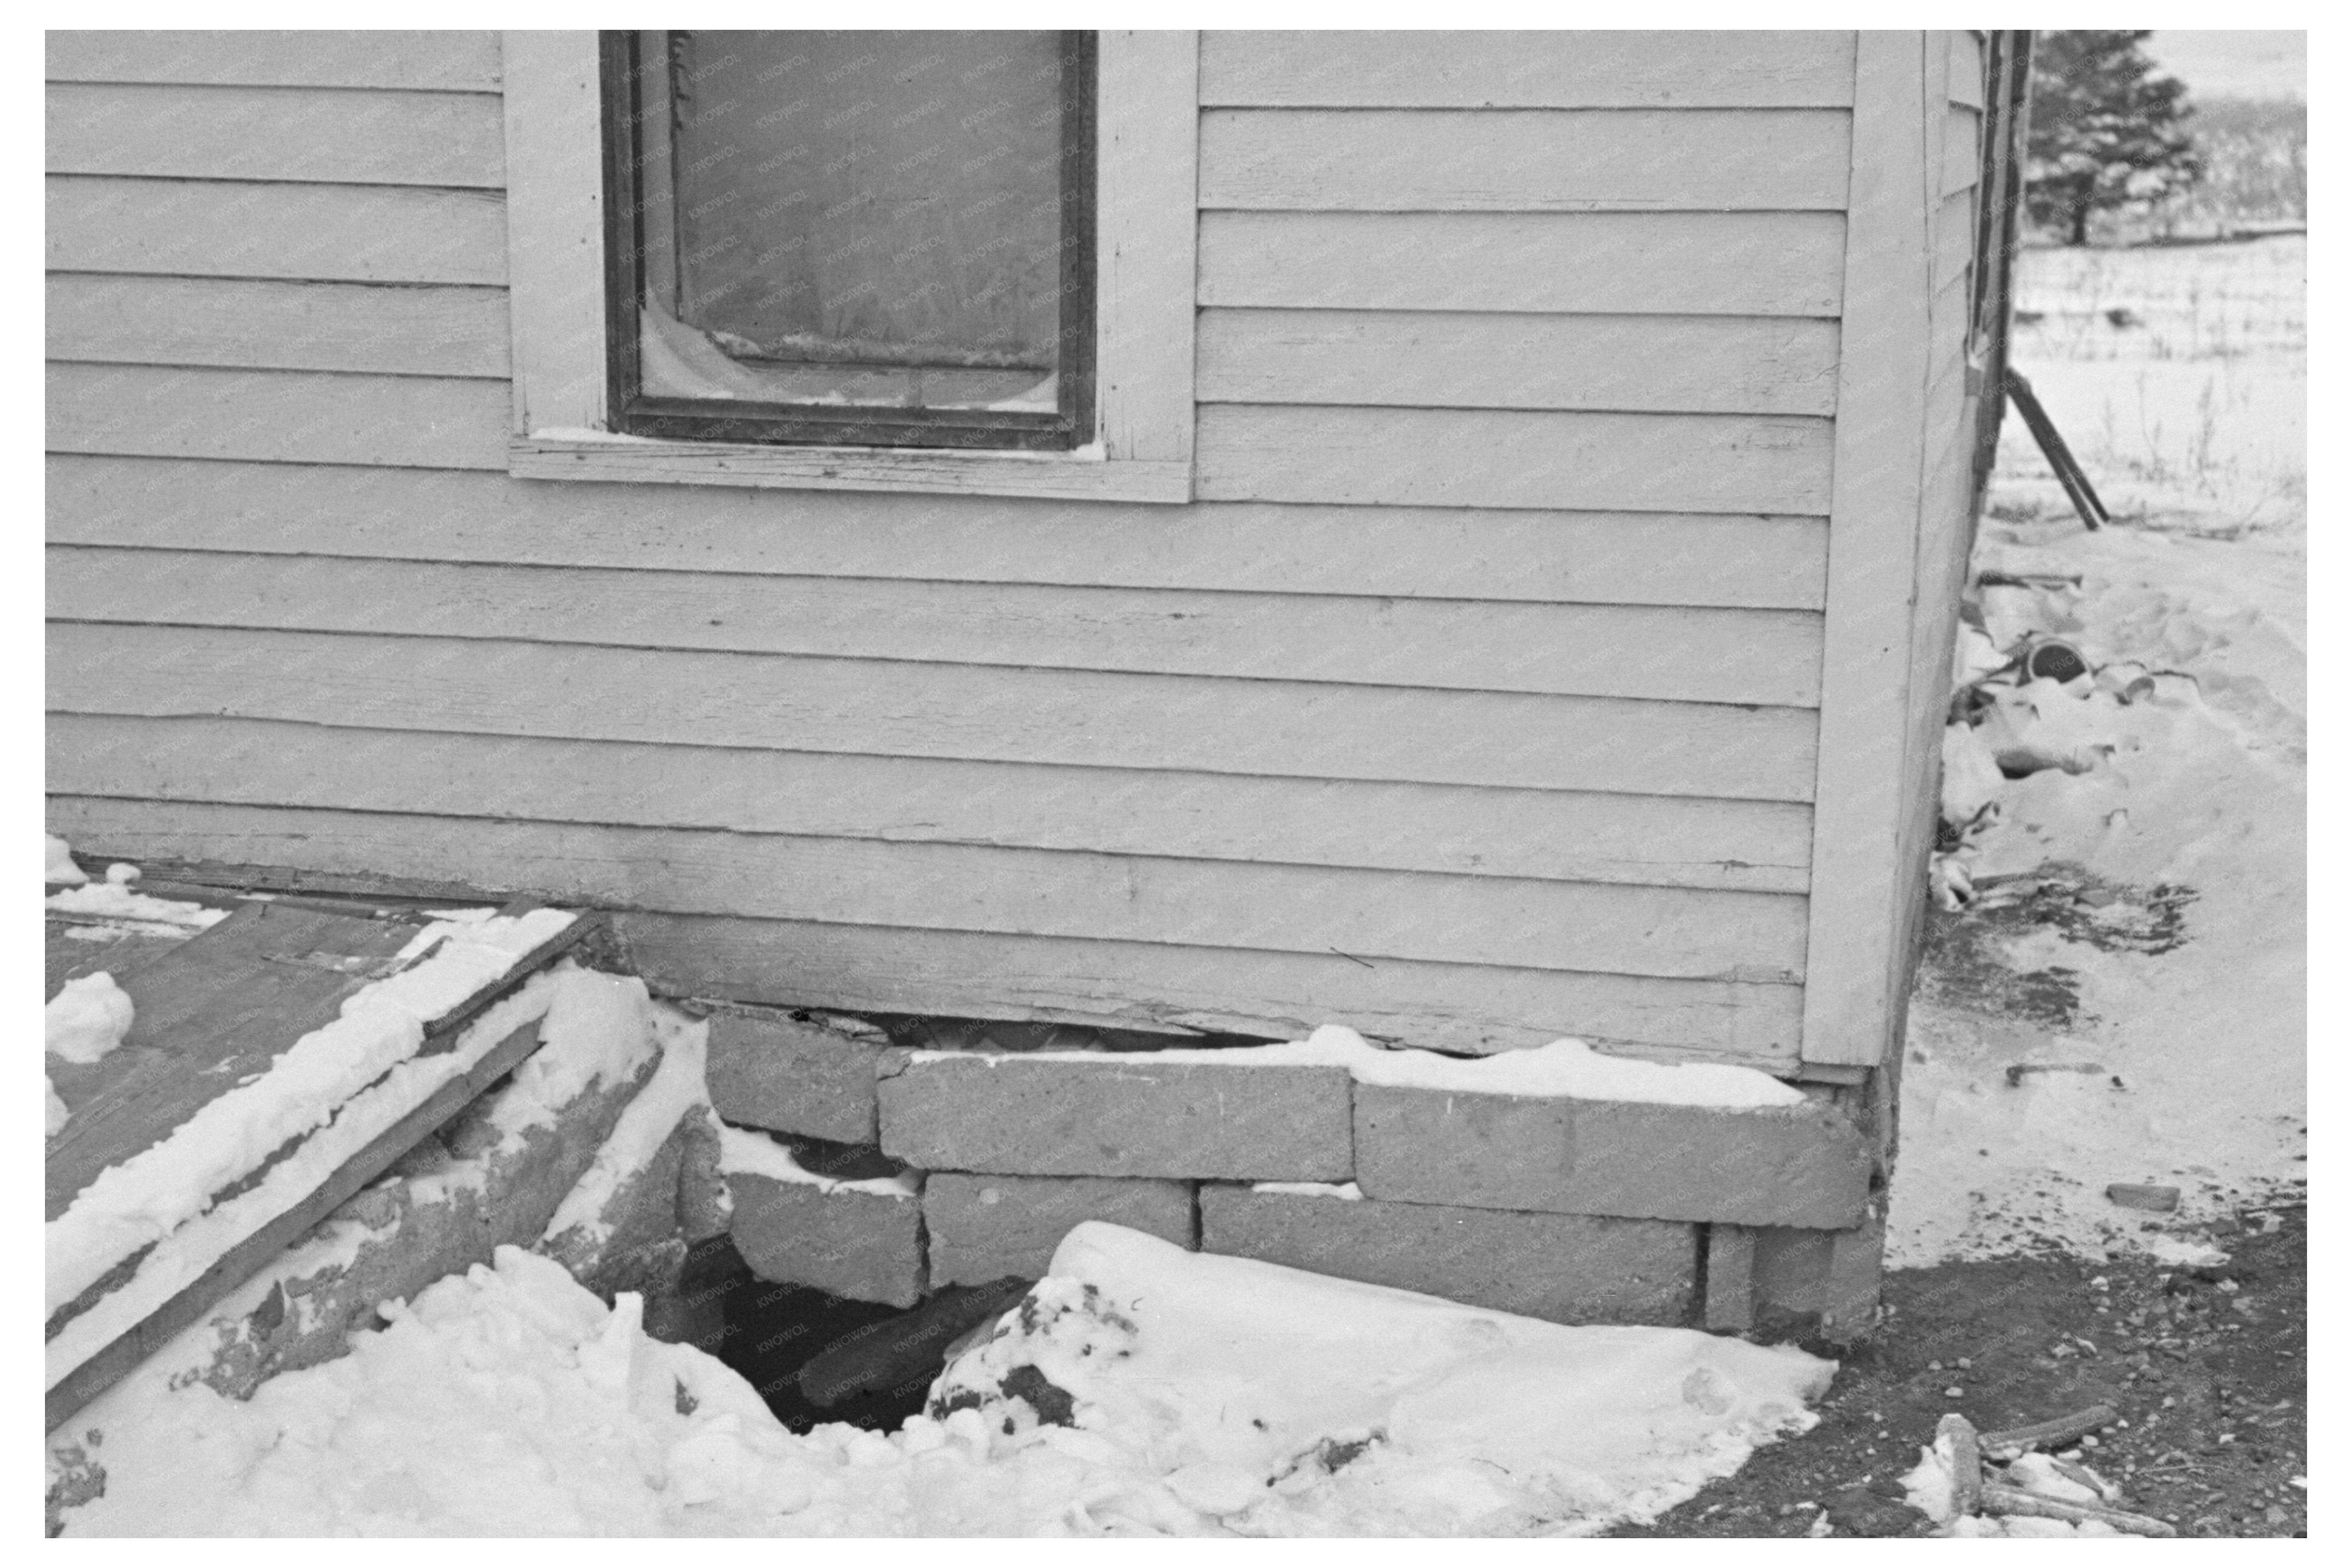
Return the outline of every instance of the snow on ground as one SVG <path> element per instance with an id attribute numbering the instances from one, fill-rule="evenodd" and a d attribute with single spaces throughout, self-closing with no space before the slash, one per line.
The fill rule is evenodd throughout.
<path id="1" fill-rule="evenodd" d="M 1898 1267 L 2053 1244 L 2093 1257 L 2116 1245 L 2146 1247 L 2305 1173 L 2305 597 L 2302 483 L 2302 240 L 2183 250 L 2028 254 L 2021 302 L 2050 312 L 2019 339 L 2020 361 L 2116 513 L 2116 525 L 2090 533 L 2064 508 L 2018 420 L 2010 420 L 1975 566 L 2022 584 L 1983 588 L 1984 628 L 1998 653 L 2032 636 L 2068 641 L 2096 671 L 2092 679 L 2001 692 L 2001 716 L 1974 736 L 2038 749 L 2064 763 L 2012 781 L 1985 775 L 1983 756 L 1948 770 L 1948 790 L 1966 794 L 1969 769 L 2000 811 L 1958 859 L 1977 907 L 1938 933 L 1912 1006 L 1888 1259 Z M 2138 386 L 2149 377 L 2204 375 L 2216 429 L 2202 466 L 2166 443 L 2181 435 L 2178 410 L 2151 419 L 2140 448 L 2104 434 L 2116 388 Z M 2163 1216 L 2118 1207 L 2104 1195 L 2110 1182 L 2180 1186 L 2182 1211 Z M 2130 310 L 2133 326 L 2110 326 L 2108 308 Z M 2292 394 L 2293 419 L 2269 405 Z"/>
<path id="2" fill-rule="evenodd" d="M 1567 1328 L 1240 1259 L 1196 1254 L 1121 1227 L 1089 1223 L 1065 1240 L 1047 1280 L 941 1376 L 930 1411 L 887 1436 L 835 1424 L 795 1437 L 740 1376 L 700 1351 L 646 1339 L 633 1294 L 609 1310 L 550 1260 L 505 1247 L 489 1266 L 436 1282 L 338 1362 L 276 1377 L 241 1405 L 195 1383 L 173 1389 L 160 1356 L 76 1421 L 104 1427 L 105 1495 L 66 1514 L 68 1534 L 562 1534 L 988 1535 L 1587 1533 L 1613 1520 L 1652 1516 L 1738 1465 L 1755 1443 L 1805 1426 L 1832 1365 L 1802 1353 L 1673 1329 Z"/>
<path id="3" fill-rule="evenodd" d="M 109 972 L 100 972 L 66 981 L 58 995 L 47 1001 L 45 1009 L 45 1052 L 67 1061 L 82 1064 L 96 1063 L 119 1046 L 134 1021 L 135 1010 L 131 999 L 121 990 Z"/>

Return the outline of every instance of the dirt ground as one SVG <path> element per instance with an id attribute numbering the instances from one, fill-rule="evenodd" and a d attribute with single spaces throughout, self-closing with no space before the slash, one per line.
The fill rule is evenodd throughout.
<path id="1" fill-rule="evenodd" d="M 2080 1459 L 2123 1488 L 2126 1507 L 2168 1521 L 2184 1537 L 2303 1536 L 2307 1531 L 2306 1213 L 2299 1192 L 2215 1228 L 2211 1242 L 2231 1257 L 2221 1268 L 2167 1268 L 2143 1256 L 2099 1265 L 2057 1255 L 1948 1264 L 1887 1276 L 1883 1329 L 1868 1345 L 1846 1355 L 1811 1432 L 1759 1451 L 1738 1474 L 1628 1536 L 1752 1537 L 1819 1535 L 1824 1509 L 1832 1536 L 1926 1535 L 1931 1523 L 1904 1504 L 1899 1478 L 1916 1464 L 1942 1414 L 1957 1410 L 1983 1430 L 2023 1426 L 2105 1402 L 2122 1418 L 2080 1448 Z"/>

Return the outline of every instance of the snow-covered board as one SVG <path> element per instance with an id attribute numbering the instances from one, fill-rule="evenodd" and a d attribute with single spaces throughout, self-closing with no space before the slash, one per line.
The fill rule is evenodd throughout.
<path id="1" fill-rule="evenodd" d="M 452 921 L 278 901 L 252 901 L 218 925 L 117 976 L 136 1014 L 125 1043 L 61 1086 L 72 1113 L 47 1149 L 47 1426 L 54 1428 L 526 1058 L 538 1044 L 536 1019 L 481 1015 L 590 932 L 596 919 L 524 907 Z"/>

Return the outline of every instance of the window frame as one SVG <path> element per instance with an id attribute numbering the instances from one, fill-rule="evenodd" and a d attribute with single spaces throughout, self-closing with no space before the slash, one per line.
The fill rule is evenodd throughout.
<path id="1" fill-rule="evenodd" d="M 513 404 L 508 470 L 514 478 L 987 494 L 1179 503 L 1192 500 L 1198 139 L 1197 34 L 1188 31 L 1102 31 L 1097 48 L 1094 406 L 1089 438 L 1073 449 L 1023 450 L 902 446 L 832 446 L 652 437 L 617 433 L 611 426 L 605 194 L 607 156 L 602 41 L 591 29 L 505 33 L 505 115 Z"/>

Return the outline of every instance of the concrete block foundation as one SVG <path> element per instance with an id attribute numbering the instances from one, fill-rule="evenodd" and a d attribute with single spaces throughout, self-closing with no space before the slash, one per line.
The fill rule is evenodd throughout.
<path id="1" fill-rule="evenodd" d="M 1188 1247 L 1194 1245 L 1194 1194 L 1190 1184 L 1171 1180 L 1082 1177 L 1045 1177 L 934 1173 L 926 1178 L 922 1199 L 932 1285 L 982 1284 L 1008 1277 L 1034 1279 L 1044 1277 L 1055 1249 L 1071 1228 L 1085 1220 L 1101 1220 L 1139 1230 Z"/>
<path id="2" fill-rule="evenodd" d="M 877 1140 L 877 1065 L 888 1045 L 878 1030 L 856 1030 L 814 1016 L 778 1012 L 720 1011 L 710 1017 L 706 1072 L 711 1104 L 720 1118 L 730 1123 L 851 1144 L 873 1144 Z"/>
<path id="3" fill-rule="evenodd" d="M 727 1177 L 734 1200 L 730 1229 L 735 1246 L 755 1275 L 778 1283 L 806 1285 L 846 1298 L 909 1308 L 921 1300 L 928 1287 L 921 1204 L 918 1196 L 897 1196 L 733 1172 Z"/>

